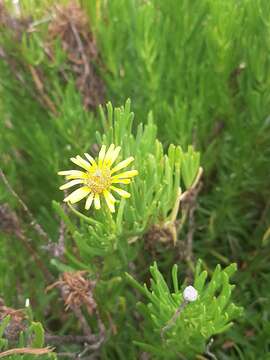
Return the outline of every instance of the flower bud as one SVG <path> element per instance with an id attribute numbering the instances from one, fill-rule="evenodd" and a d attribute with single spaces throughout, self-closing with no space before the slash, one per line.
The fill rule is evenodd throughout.
<path id="1" fill-rule="evenodd" d="M 196 300 L 197 300 L 198 296 L 198 293 L 196 289 L 192 286 L 189 286 L 185 288 L 183 294 L 184 300 L 188 302 L 192 302 Z"/>

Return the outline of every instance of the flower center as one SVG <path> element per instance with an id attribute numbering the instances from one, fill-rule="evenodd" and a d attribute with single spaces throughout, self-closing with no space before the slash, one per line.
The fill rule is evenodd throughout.
<path id="1" fill-rule="evenodd" d="M 110 168 L 103 168 L 97 168 L 93 170 L 88 172 L 88 177 L 87 184 L 93 193 L 101 193 L 105 190 L 108 189 L 111 184 Z"/>

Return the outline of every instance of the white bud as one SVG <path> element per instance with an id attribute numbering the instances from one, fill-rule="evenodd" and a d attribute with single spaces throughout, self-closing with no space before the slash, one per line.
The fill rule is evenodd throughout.
<path id="1" fill-rule="evenodd" d="M 196 289 L 192 286 L 189 286 L 185 288 L 183 294 L 184 300 L 188 302 L 192 302 L 196 300 L 197 300 L 198 296 L 198 293 Z"/>
<path id="2" fill-rule="evenodd" d="M 25 306 L 27 309 L 30 305 L 30 301 L 29 298 L 26 298 L 25 302 Z"/>

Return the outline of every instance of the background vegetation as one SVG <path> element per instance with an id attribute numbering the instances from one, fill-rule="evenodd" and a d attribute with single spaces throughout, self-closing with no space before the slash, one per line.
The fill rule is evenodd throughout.
<path id="1" fill-rule="evenodd" d="M 15 308 L 23 308 L 28 297 L 32 310 L 25 315 L 29 324 L 15 319 L 15 332 L 28 331 L 37 337 L 36 347 L 42 347 L 44 343 L 55 346 L 59 357 L 68 358 L 84 351 L 82 338 L 71 341 L 63 336 L 92 336 L 86 355 L 106 359 L 144 359 L 148 356 L 163 358 L 168 354 L 157 334 L 151 336 L 161 319 L 152 324 L 136 311 L 136 301 L 146 301 L 138 292 L 140 283 L 150 283 L 149 267 L 155 260 L 170 289 L 157 290 L 162 299 L 173 291 L 174 306 L 163 303 L 167 321 L 181 298 L 181 286 L 172 290 L 171 269 L 177 264 L 180 284 L 192 284 L 197 259 L 202 259 L 202 266 L 211 277 L 218 262 L 223 268 L 237 262 L 238 270 L 232 281 L 237 285 L 233 295 L 234 302 L 243 307 L 245 311 L 227 331 L 209 330 L 203 342 L 199 335 L 194 335 L 200 343 L 195 351 L 182 346 L 170 356 L 176 359 L 180 352 L 189 359 L 206 359 L 215 356 L 219 359 L 270 359 L 269 325 L 270 307 L 269 299 L 270 195 L 269 177 L 270 159 L 270 56 L 270 4 L 268 0 L 147 0 L 115 0 L 47 1 L 21 0 L 16 7 L 11 1 L 0 1 L 0 160 L 1 166 L 0 201 L 0 293 L 4 301 L 0 305 L 0 321 Z M 133 155 L 141 176 L 134 181 L 130 203 L 121 203 L 116 217 L 80 210 L 88 219 L 61 205 L 63 194 L 59 191 L 60 181 L 56 171 L 69 168 L 68 158 L 87 151 L 96 156 L 101 143 L 109 144 L 113 142 L 123 146 L 123 156 Z M 60 284 L 70 284 L 69 273 L 77 275 L 74 281 L 81 281 L 91 293 L 92 302 L 78 312 L 75 307 L 66 312 L 58 282 L 50 292 L 45 289 L 60 279 Z M 177 218 L 171 217 L 180 183 L 183 191 L 193 191 L 182 207 Z M 203 175 L 193 190 L 192 185 L 199 167 L 199 155 L 189 145 L 200 152 Z M 167 336 L 172 340 L 179 339 L 180 346 L 183 329 L 179 326 Z M 184 162 L 189 160 L 195 169 L 189 178 L 184 176 Z M 217 285 L 228 284 L 228 279 L 218 274 Z M 43 324 L 45 331 L 32 324 L 33 318 Z M 210 351 L 207 347 L 211 336 L 222 332 L 215 337 Z M 3 349 L 15 345 L 3 338 Z M 176 244 L 172 238 L 172 229 L 178 234 Z M 114 104 L 98 109 L 99 104 L 105 105 L 109 100 Z M 150 304 L 150 317 L 157 311 Z M 21 339 L 20 348 L 30 343 Z M 137 345 L 145 341 L 151 348 Z M 135 284 L 125 272 L 139 281 Z M 189 316 L 196 318 L 196 308 Z"/>

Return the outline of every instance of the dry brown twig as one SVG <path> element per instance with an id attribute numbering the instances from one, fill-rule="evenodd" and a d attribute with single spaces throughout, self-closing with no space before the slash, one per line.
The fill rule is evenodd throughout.
<path id="1" fill-rule="evenodd" d="M 171 319 L 168 322 L 162 329 L 161 332 L 161 337 L 163 341 L 165 340 L 164 336 L 167 331 L 174 325 L 177 319 L 186 306 L 188 302 L 187 301 L 183 301 L 182 303 L 175 312 Z"/>
<path id="2" fill-rule="evenodd" d="M 16 213 L 11 210 L 8 204 L 0 204 L 0 231 L 10 234 L 15 235 L 17 239 L 19 239 L 23 245 L 32 256 L 37 266 L 43 274 L 45 279 L 49 282 L 53 281 L 53 277 L 43 262 L 41 257 L 33 247 L 31 243 L 30 239 L 25 236 L 24 232 Z"/>
<path id="3" fill-rule="evenodd" d="M 203 170 L 201 166 L 191 188 L 184 192 L 180 197 L 180 207 L 182 204 L 182 219 L 177 229 L 178 235 L 181 230 L 185 222 L 188 221 L 188 231 L 186 241 L 186 256 L 185 256 L 187 264 L 190 265 L 188 273 L 188 277 L 191 277 L 191 273 L 190 270 L 193 258 L 193 238 L 195 230 L 195 225 L 194 214 L 196 210 L 197 206 L 197 201 L 198 195 L 201 190 L 202 186 L 201 177 L 202 179 Z"/>
<path id="4" fill-rule="evenodd" d="M 6 357 L 11 355 L 20 354 L 30 354 L 38 356 L 41 355 L 47 354 L 53 351 L 55 349 L 48 347 L 44 348 L 36 348 L 38 349 L 32 348 L 16 348 L 5 351 L 0 353 L 0 358 Z"/>
<path id="5" fill-rule="evenodd" d="M 32 65 L 28 65 L 33 81 L 37 90 L 40 95 L 40 101 L 42 104 L 46 109 L 48 108 L 54 116 L 58 115 L 58 112 L 54 104 L 50 98 L 46 93 L 44 88 L 44 84 L 41 78 L 42 76 L 41 70 L 39 68 L 39 70 L 33 66 Z"/>
<path id="6" fill-rule="evenodd" d="M 53 281 L 53 277 L 43 262 L 41 257 L 33 247 L 30 240 L 25 235 L 19 220 L 15 212 L 12 211 L 7 204 L 3 204 L 0 209 L 1 225 L 2 231 L 8 232 L 14 234 L 22 243 L 32 256 L 38 267 L 43 273 L 46 280 L 49 282 Z M 52 241 L 49 236 L 42 227 L 35 219 L 33 215 L 25 203 L 15 191 L 12 187 L 1 168 L 0 169 L 0 177 L 8 190 L 18 202 L 21 206 L 30 221 L 30 225 L 32 226 L 39 236 L 45 240 L 47 244 L 52 244 Z"/>
<path id="7" fill-rule="evenodd" d="M 67 5 L 63 6 L 55 5 L 54 16 L 49 26 L 48 39 L 48 43 L 46 46 L 46 52 L 50 53 L 50 57 L 53 58 L 53 43 L 56 38 L 60 38 L 62 47 L 67 56 L 67 63 L 73 73 L 76 80 L 76 85 L 81 94 L 84 105 L 87 109 L 95 109 L 99 104 L 104 103 L 105 85 L 97 73 L 96 69 L 96 65 L 101 66 L 101 62 L 95 39 L 93 34 L 89 29 L 89 23 L 87 17 L 76 1 L 70 1 Z"/>

